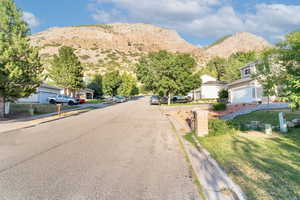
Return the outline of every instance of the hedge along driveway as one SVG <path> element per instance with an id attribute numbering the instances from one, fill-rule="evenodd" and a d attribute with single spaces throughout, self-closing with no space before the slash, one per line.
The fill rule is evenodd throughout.
<path id="1" fill-rule="evenodd" d="M 11 104 L 11 109 L 10 107 L 11 113 L 11 115 L 16 117 L 20 116 L 24 117 L 25 116 L 30 116 L 30 114 L 29 109 L 33 108 L 34 110 L 34 114 L 42 114 L 53 113 L 57 111 L 57 109 L 56 105 L 50 104 Z M 79 107 L 77 106 L 72 106 L 64 105 L 62 108 L 62 110 L 73 109 Z"/>
<path id="2" fill-rule="evenodd" d="M 199 139 L 201 143 L 211 154 L 242 189 L 250 200 L 296 200 L 300 199 L 300 128 L 294 128 L 288 133 L 283 135 L 275 133 L 272 137 L 261 133 L 256 132 L 229 134 L 203 138 Z M 245 123 L 253 120 L 278 125 L 278 111 L 260 111 L 237 117 L 233 123 Z M 300 114 L 292 113 L 287 113 L 287 119 L 290 120 L 296 118 L 300 118 Z"/>

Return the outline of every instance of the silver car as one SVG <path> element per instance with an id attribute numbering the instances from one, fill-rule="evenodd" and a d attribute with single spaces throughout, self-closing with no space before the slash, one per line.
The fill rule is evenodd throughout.
<path id="1" fill-rule="evenodd" d="M 64 95 L 57 95 L 53 97 L 49 97 L 48 100 L 50 104 L 54 104 L 67 103 L 69 105 L 74 105 L 79 103 L 79 100 L 72 97 L 71 97 Z"/>
<path id="2" fill-rule="evenodd" d="M 114 98 L 113 96 L 113 101 L 117 103 L 122 103 L 127 101 L 127 99 L 125 97 L 121 96 L 115 96 Z"/>

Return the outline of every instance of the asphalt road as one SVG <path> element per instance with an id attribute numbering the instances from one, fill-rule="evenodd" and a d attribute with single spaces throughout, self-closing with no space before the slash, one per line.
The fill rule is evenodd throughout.
<path id="1" fill-rule="evenodd" d="M 0 200 L 92 200 L 96 199 L 105 200 L 194 200 L 199 198 L 191 177 L 191 172 L 184 158 L 184 154 L 180 149 L 178 142 L 168 121 L 160 112 L 158 107 L 150 107 L 146 98 L 129 102 L 91 111 L 86 113 L 33 127 L 0 135 Z"/>

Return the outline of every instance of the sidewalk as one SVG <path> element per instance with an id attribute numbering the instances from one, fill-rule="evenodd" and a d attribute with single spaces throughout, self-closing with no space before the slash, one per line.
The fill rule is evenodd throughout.
<path id="1" fill-rule="evenodd" d="M 45 114 L 29 117 L 24 118 L 5 121 L 0 121 L 0 134 L 17 130 L 34 126 L 36 126 L 43 123 L 60 119 L 68 117 L 77 114 L 81 113 L 86 112 L 93 108 L 103 108 L 112 104 L 108 104 L 102 103 L 100 104 L 84 104 L 77 108 L 65 110 L 61 112 L 61 115 L 59 115 L 55 112 L 56 113 L 51 113 Z"/>
<path id="2" fill-rule="evenodd" d="M 222 170 L 218 164 L 210 155 L 208 151 L 201 147 L 200 143 L 198 141 L 196 146 L 182 138 L 186 133 L 182 131 L 185 129 L 176 119 L 171 116 L 167 117 L 173 125 L 176 130 L 176 135 L 177 133 L 179 139 L 183 145 L 186 153 L 194 171 L 202 187 L 205 196 L 207 200 L 246 200 L 245 196 L 239 186 L 235 184 L 227 174 Z"/>

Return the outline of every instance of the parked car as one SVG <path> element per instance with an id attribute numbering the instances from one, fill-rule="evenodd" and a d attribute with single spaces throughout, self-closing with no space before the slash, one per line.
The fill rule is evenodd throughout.
<path id="1" fill-rule="evenodd" d="M 68 96 L 62 95 L 57 95 L 53 97 L 49 97 L 48 100 L 49 103 L 52 104 L 67 103 L 69 105 L 74 105 L 79 103 L 79 100 Z"/>
<path id="2" fill-rule="evenodd" d="M 80 98 L 76 100 L 80 103 L 78 104 L 83 104 L 87 102 L 85 101 L 87 100 Z"/>
<path id="3" fill-rule="evenodd" d="M 150 105 L 160 105 L 160 103 L 161 105 L 160 100 L 158 96 L 152 96 L 150 99 Z"/>
<path id="4" fill-rule="evenodd" d="M 175 96 L 172 98 L 172 102 L 177 103 L 187 103 L 192 101 L 192 99 L 188 96 Z"/>
<path id="5" fill-rule="evenodd" d="M 113 101 L 117 103 L 122 103 L 127 101 L 125 97 L 121 96 L 115 96 L 114 98 L 113 96 Z"/>

